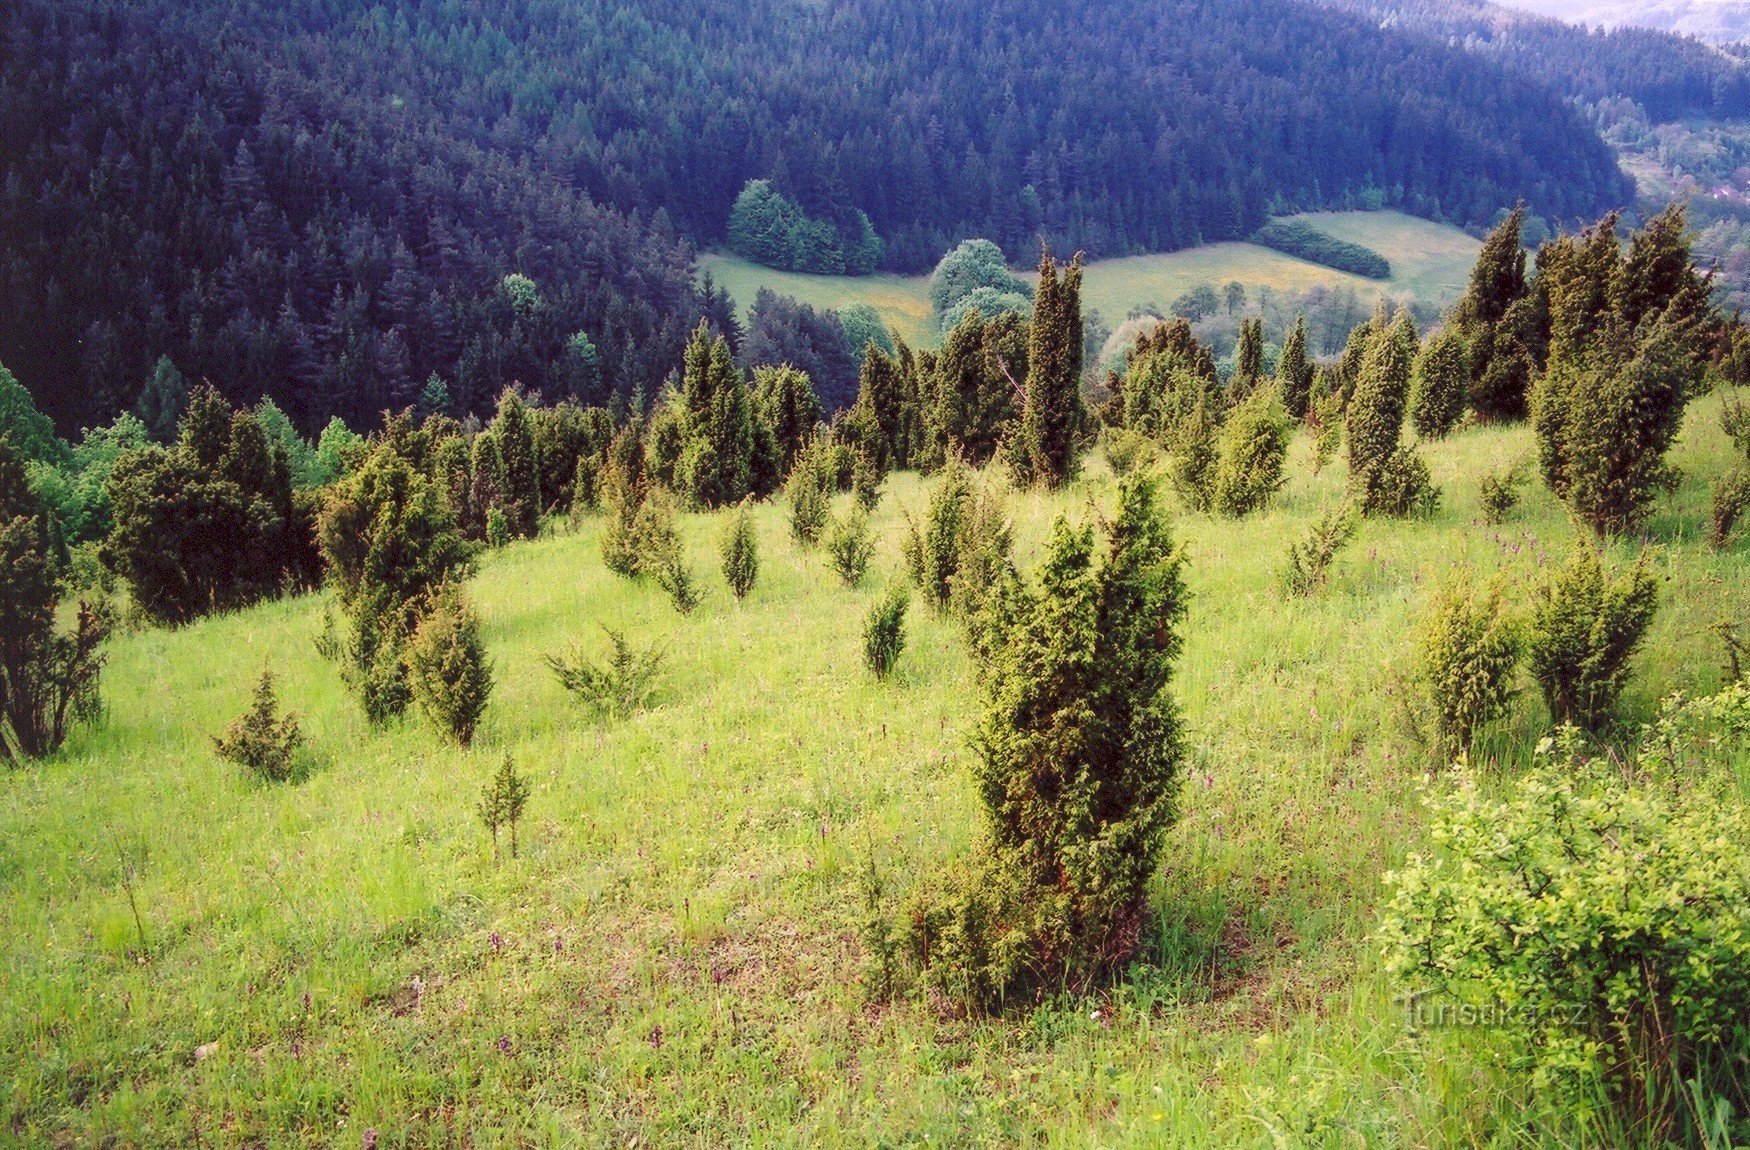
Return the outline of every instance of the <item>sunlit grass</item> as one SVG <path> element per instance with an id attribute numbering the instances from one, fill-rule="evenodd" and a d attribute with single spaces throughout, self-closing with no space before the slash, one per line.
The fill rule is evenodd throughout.
<path id="1" fill-rule="evenodd" d="M 976 684 L 953 625 L 914 603 L 896 677 L 880 685 L 862 668 L 860 626 L 870 603 L 899 576 L 903 513 L 920 514 L 929 483 L 895 475 L 872 523 L 880 545 L 861 589 L 846 592 L 823 558 L 792 543 L 781 505 L 755 508 L 762 574 L 746 602 L 733 600 L 715 569 L 724 516 L 684 516 L 682 532 L 706 601 L 682 619 L 656 586 L 619 580 L 601 566 L 594 521 L 486 556 L 471 587 L 499 682 L 473 751 L 451 749 L 418 722 L 373 732 L 314 648 L 326 600 L 316 595 L 115 641 L 105 680 L 110 715 L 54 760 L 0 776 L 0 1061 L 7 1137 L 26 1143 L 351 1145 L 514 1144 L 949 1144 L 1089 1146 L 1467 1145 L 1513 1134 L 1537 1102 L 1496 1067 L 1487 1034 L 1409 1037 L 1369 941 L 1385 873 L 1418 842 L 1422 777 L 1437 766 L 1400 728 L 1398 699 L 1408 631 L 1435 579 L 1502 573 L 1515 600 L 1574 540 L 1566 515 L 1539 486 L 1502 528 L 1483 527 L 1475 505 L 1480 474 L 1533 453 L 1525 428 L 1470 430 L 1426 449 L 1444 499 L 1429 522 L 1366 523 L 1319 595 L 1291 603 L 1278 590 L 1286 549 L 1342 491 L 1341 464 L 1311 477 L 1306 440 L 1296 441 L 1289 486 L 1271 511 L 1239 522 L 1180 517 L 1193 599 L 1176 687 L 1192 733 L 1180 821 L 1154 889 L 1157 937 L 1146 962 L 1108 996 L 972 1023 L 926 1002 L 870 1003 L 860 986 L 863 883 L 872 863 L 891 899 L 962 852 L 979 827 L 965 738 L 979 711 Z M 1744 547 L 1715 555 L 1702 542 L 1707 486 L 1729 461 L 1715 398 L 1698 402 L 1674 457 L 1686 478 L 1652 523 L 1664 602 L 1624 704 L 1632 720 L 1672 689 L 1707 691 L 1719 683 L 1715 620 L 1750 617 Z M 601 651 L 604 624 L 667 653 L 653 707 L 621 722 L 598 723 L 555 683 L 541 657 L 573 642 Z M 264 787 L 216 759 L 208 738 L 243 709 L 264 661 L 308 734 L 314 769 L 301 785 Z M 518 860 L 496 864 L 473 800 L 507 750 L 534 782 Z M 1010 496 L 1022 563 L 1037 559 L 1052 518 L 1111 509 L 1112 479 L 1095 456 L 1079 483 L 1059 494 Z M 1531 689 L 1483 744 L 1511 771 L 1547 722 Z M 119 874 L 137 866 L 144 953 Z M 1559 1146 L 1568 1133 L 1534 1123 L 1524 1137 Z"/>

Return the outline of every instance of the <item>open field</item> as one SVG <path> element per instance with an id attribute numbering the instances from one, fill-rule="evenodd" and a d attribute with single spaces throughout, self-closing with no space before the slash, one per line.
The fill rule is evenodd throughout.
<path id="1" fill-rule="evenodd" d="M 1392 264 L 1393 276 L 1384 282 L 1343 273 L 1250 243 L 1224 242 L 1178 252 L 1095 261 L 1085 269 L 1082 303 L 1116 325 L 1135 307 L 1150 305 L 1165 309 L 1175 298 L 1202 283 L 1218 286 L 1235 279 L 1253 290 L 1303 291 L 1319 285 L 1350 286 L 1367 300 L 1382 292 L 1395 298 L 1411 297 L 1445 306 L 1461 294 L 1481 243 L 1458 229 L 1390 211 L 1314 213 L 1286 218 L 1307 220 L 1333 236 L 1375 249 Z M 902 336 L 915 344 L 933 346 L 937 341 L 927 294 L 928 276 L 833 277 L 781 272 L 722 254 L 702 254 L 699 265 L 730 292 L 745 313 L 760 285 L 818 306 L 836 308 L 855 302 L 868 302 Z"/>
<path id="2" fill-rule="evenodd" d="M 1191 729 L 1182 816 L 1154 885 L 1151 957 L 1105 997 L 972 1022 L 924 1002 L 870 1003 L 859 984 L 865 879 L 873 866 L 890 901 L 967 848 L 979 819 L 965 740 L 979 710 L 976 683 L 953 626 L 914 605 L 897 680 L 876 684 L 859 661 L 862 613 L 898 572 L 903 512 L 920 513 L 929 482 L 895 475 L 874 520 L 880 543 L 871 577 L 854 593 L 788 537 L 783 506 L 757 507 L 762 573 L 750 600 L 736 604 L 715 572 L 722 516 L 684 516 L 683 534 L 707 598 L 692 618 L 677 616 L 659 589 L 605 571 L 594 521 L 486 556 L 472 586 L 499 682 L 474 751 L 443 748 L 419 722 L 373 732 L 315 649 L 324 595 L 117 639 L 105 680 L 107 722 L 77 731 L 60 757 L 0 777 L 0 1138 L 30 1145 L 601 1145 L 1362 1146 L 1573 1145 L 1575 1133 L 1500 1069 L 1485 1032 L 1409 1034 L 1369 942 L 1385 873 L 1418 842 L 1423 775 L 1438 765 L 1401 732 L 1395 696 L 1408 630 L 1437 578 L 1500 572 L 1522 603 L 1532 578 L 1573 543 L 1568 518 L 1540 486 L 1500 529 L 1476 519 L 1478 477 L 1534 450 L 1526 428 L 1471 430 L 1426 449 L 1444 500 L 1429 522 L 1367 524 L 1318 597 L 1285 603 L 1276 585 L 1285 550 L 1342 491 L 1342 466 L 1311 476 L 1305 437 L 1295 443 L 1290 484 L 1269 512 L 1238 522 L 1180 516 L 1193 599 L 1176 687 Z M 1715 620 L 1750 616 L 1746 545 L 1716 555 L 1701 542 L 1707 487 L 1730 459 L 1715 397 L 1696 402 L 1673 458 L 1686 478 L 1652 523 L 1663 604 L 1626 699 L 1630 718 L 1646 718 L 1661 694 L 1719 685 Z M 599 649 L 602 624 L 667 647 L 667 673 L 654 709 L 625 721 L 597 724 L 570 704 L 540 660 L 573 640 Z M 242 709 L 264 661 L 305 723 L 315 767 L 303 783 L 263 788 L 214 758 L 208 737 Z M 535 780 L 519 858 L 496 864 L 473 799 L 505 752 Z M 1111 507 L 1111 476 L 1092 458 L 1082 481 L 1055 496 L 1010 495 L 1023 565 L 1037 558 L 1052 517 Z M 1485 742 L 1509 768 L 1523 760 L 1547 721 L 1533 689 Z M 133 871 L 143 950 L 123 874 Z"/>

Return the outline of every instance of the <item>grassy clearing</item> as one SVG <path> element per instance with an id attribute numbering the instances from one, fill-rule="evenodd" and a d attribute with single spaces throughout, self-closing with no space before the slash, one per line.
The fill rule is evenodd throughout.
<path id="1" fill-rule="evenodd" d="M 896 678 L 878 685 L 860 665 L 860 621 L 898 571 L 903 512 L 920 513 L 929 484 L 897 475 L 873 520 L 880 543 L 871 575 L 856 592 L 788 538 L 782 506 L 755 508 L 761 582 L 738 605 L 715 572 L 722 516 L 684 516 L 682 532 L 707 599 L 683 620 L 655 586 L 616 579 L 600 564 L 596 522 L 489 555 L 472 587 L 500 683 L 472 753 L 446 747 L 418 723 L 373 733 L 313 647 L 325 601 L 318 595 L 116 641 L 105 684 L 110 716 L 52 761 L 0 777 L 0 1136 L 23 1144 L 242 1145 L 425 1145 L 914 1145 L 1185 1146 L 1573 1144 L 1578 1136 L 1496 1068 L 1486 1032 L 1409 1035 L 1368 942 L 1385 872 L 1416 844 L 1426 757 L 1399 729 L 1395 694 L 1409 629 L 1434 581 L 1456 571 L 1504 574 L 1516 597 L 1573 539 L 1565 515 L 1541 488 L 1499 529 L 1481 525 L 1477 477 L 1533 451 L 1526 429 L 1473 429 L 1427 450 L 1444 502 L 1428 523 L 1367 523 L 1318 597 L 1285 603 L 1276 585 L 1287 546 L 1341 493 L 1341 467 L 1310 476 L 1305 438 L 1295 444 L 1290 484 L 1272 511 L 1237 523 L 1182 516 L 1193 602 L 1177 686 L 1196 751 L 1154 899 L 1158 935 L 1151 960 L 1103 1000 L 1061 1003 L 1002 1020 L 966 1022 L 923 1003 L 869 1004 L 858 987 L 863 882 L 872 862 L 891 896 L 965 849 L 978 827 L 965 740 L 978 711 L 975 683 L 953 628 L 915 602 Z M 1696 404 L 1675 456 L 1687 478 L 1654 522 L 1664 601 L 1626 702 L 1642 718 L 1666 691 L 1717 685 L 1716 619 L 1750 616 L 1744 545 L 1717 555 L 1702 544 L 1706 487 L 1729 460 L 1714 398 Z M 667 647 L 667 671 L 653 709 L 622 722 L 594 723 L 567 699 L 540 659 L 571 641 L 603 647 L 602 624 Z M 303 722 L 317 761 L 303 784 L 263 788 L 214 758 L 208 737 L 243 709 L 264 660 Z M 506 750 L 534 780 L 519 861 L 495 864 L 473 800 Z M 1093 460 L 1081 482 L 1057 496 L 1011 496 L 1022 560 L 1037 558 L 1053 516 L 1111 507 L 1112 478 Z M 1511 770 L 1546 721 L 1530 688 L 1489 744 Z M 121 872 L 131 864 L 148 947 L 142 956 Z"/>
<path id="2" fill-rule="evenodd" d="M 1313 213 L 1285 218 L 1306 220 L 1335 237 L 1372 248 L 1391 262 L 1393 278 L 1382 282 L 1344 273 L 1249 243 L 1223 242 L 1179 252 L 1095 261 L 1085 271 L 1082 303 L 1116 325 L 1134 308 L 1151 304 L 1164 310 L 1175 298 L 1200 284 L 1244 283 L 1255 295 L 1260 286 L 1279 291 L 1303 291 L 1322 285 L 1353 287 L 1365 301 L 1384 293 L 1395 298 L 1409 297 L 1444 305 L 1460 296 L 1481 243 L 1458 229 L 1390 211 Z M 928 277 L 873 276 L 857 277 L 814 276 L 773 270 L 724 254 L 702 254 L 699 266 L 727 289 L 745 313 L 761 285 L 819 307 L 838 308 L 854 302 L 867 302 L 903 337 L 920 347 L 938 344 L 927 294 Z"/>

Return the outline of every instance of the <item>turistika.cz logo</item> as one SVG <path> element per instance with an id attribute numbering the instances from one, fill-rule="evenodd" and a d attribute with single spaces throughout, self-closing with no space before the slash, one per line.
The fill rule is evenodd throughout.
<path id="1" fill-rule="evenodd" d="M 1496 1028 L 1533 1029 L 1550 1022 L 1565 1026 L 1579 1026 L 1582 1010 L 1577 1006 L 1557 1009 L 1526 1003 L 1515 1004 L 1496 999 L 1480 1003 L 1458 1001 L 1437 997 L 1433 990 L 1419 990 L 1405 995 L 1401 1000 L 1405 1013 L 1406 1029 L 1413 1034 L 1422 1030 L 1461 1028 Z"/>

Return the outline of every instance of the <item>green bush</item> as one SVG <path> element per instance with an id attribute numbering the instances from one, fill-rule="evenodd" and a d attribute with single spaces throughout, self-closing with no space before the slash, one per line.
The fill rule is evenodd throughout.
<path id="1" fill-rule="evenodd" d="M 1363 513 L 1374 513 L 1400 518 L 1431 516 L 1438 506 L 1441 491 L 1433 484 L 1427 464 L 1417 451 L 1408 445 L 1400 445 L 1372 474 L 1363 505 Z"/>
<path id="2" fill-rule="evenodd" d="M 1263 508 L 1286 481 L 1285 465 L 1288 446 L 1289 420 L 1273 388 L 1263 388 L 1251 395 L 1227 416 L 1219 436 L 1212 488 L 1212 506 L 1224 516 L 1239 517 Z"/>
<path id="3" fill-rule="evenodd" d="M 1711 520 L 1710 543 L 1717 549 L 1724 548 L 1730 541 L 1734 530 L 1746 507 L 1750 505 L 1750 467 L 1740 465 L 1720 478 L 1714 489 L 1711 504 Z"/>
<path id="4" fill-rule="evenodd" d="M 1057 522 L 1037 586 L 1012 576 L 1003 583 L 1005 629 L 982 676 L 985 710 L 976 735 L 978 789 L 986 808 L 988 836 L 970 859 L 914 893 L 900 927 L 906 951 L 928 982 L 974 1009 L 994 1009 L 1062 991 L 1079 992 L 1123 969 L 1142 943 L 1148 884 L 1175 814 L 1181 743 L 1179 714 L 1168 690 L 1185 602 L 1181 555 L 1172 543 L 1151 481 L 1132 475 L 1121 484 L 1119 512 L 1105 527 L 1105 560 L 1096 564 L 1093 532 Z"/>
<path id="5" fill-rule="evenodd" d="M 603 627 L 612 648 L 607 662 L 597 663 L 575 647 L 559 655 L 548 655 L 546 662 L 561 686 L 577 696 L 587 705 L 608 718 L 623 718 L 643 709 L 653 696 L 663 661 L 663 652 L 655 647 L 642 648 L 631 643 L 622 632 Z"/>
<path id="6" fill-rule="evenodd" d="M 890 676 L 903 650 L 904 644 L 904 618 L 909 602 L 909 596 L 904 586 L 896 586 L 885 596 L 874 604 L 866 618 L 863 635 L 864 641 L 864 656 L 866 664 L 878 680 L 885 680 Z"/>
<path id="7" fill-rule="evenodd" d="M 1411 421 L 1418 435 L 1425 439 L 1439 439 L 1450 433 L 1464 414 L 1469 373 L 1466 347 L 1462 337 L 1455 328 L 1450 327 L 1426 343 L 1414 361 L 1409 404 Z"/>
<path id="8" fill-rule="evenodd" d="M 1526 642 L 1531 671 L 1540 687 L 1553 721 L 1595 731 L 1609 722 L 1628 675 L 1630 659 L 1644 637 L 1657 609 L 1656 583 L 1645 552 L 1622 578 L 1608 582 L 1597 550 L 1582 541 L 1571 560 L 1540 589 Z"/>
<path id="9" fill-rule="evenodd" d="M 495 549 L 504 548 L 511 540 L 509 520 L 499 507 L 492 507 L 487 510 L 486 517 L 485 540 L 488 547 Z"/>
<path id="10" fill-rule="evenodd" d="M 1214 507 L 1216 474 L 1219 452 L 1220 419 L 1213 404 L 1200 400 L 1190 412 L 1168 430 L 1166 444 L 1169 455 L 1168 478 L 1188 510 L 1207 513 Z"/>
<path id="11" fill-rule="evenodd" d="M 1382 280 L 1389 279 L 1392 273 L 1389 261 L 1373 249 L 1329 235 L 1304 220 L 1273 220 L 1252 234 L 1249 241 L 1315 263 L 1368 278 Z"/>
<path id="12" fill-rule="evenodd" d="M 1456 582 L 1449 582 L 1437 589 L 1415 635 L 1417 700 L 1425 720 L 1426 732 L 1443 752 L 1466 751 L 1479 729 L 1504 714 L 1513 694 L 1513 676 L 1518 663 L 1519 645 L 1515 628 L 1505 614 L 1500 590 L 1493 587 L 1479 594 Z"/>
<path id="13" fill-rule="evenodd" d="M 861 582 L 873 553 L 874 545 L 870 537 L 867 514 L 860 505 L 853 505 L 843 517 L 833 516 L 826 531 L 825 547 L 831 564 L 846 588 L 854 588 Z"/>
<path id="14" fill-rule="evenodd" d="M 1730 788 L 1692 782 L 1679 789 L 1657 772 L 1627 776 L 1607 761 L 1587 761 L 1571 729 L 1545 744 L 1543 763 L 1495 798 L 1467 773 L 1456 789 L 1431 796 L 1433 852 L 1415 855 L 1387 881 L 1393 895 L 1380 930 L 1388 969 L 1411 989 L 1415 1022 L 1487 1011 L 1514 1040 L 1514 1065 L 1532 1072 L 1532 1089 L 1553 1093 L 1567 1113 L 1584 1113 L 1601 1094 L 1624 1129 L 1606 1138 L 1620 1145 L 1740 1145 L 1750 1134 L 1743 1112 L 1731 1110 L 1733 1067 L 1750 1055 L 1744 1010 L 1750 999 L 1750 870 L 1745 869 L 1741 845 L 1750 839 L 1750 813 Z M 1729 1125 L 1718 1142 L 1699 1136 L 1696 1119 Z"/>
<path id="15" fill-rule="evenodd" d="M 1107 428 L 1101 440 L 1102 453 L 1113 473 L 1120 477 L 1151 464 L 1158 454 L 1158 449 L 1153 440 L 1138 430 L 1122 427 Z"/>
<path id="16" fill-rule="evenodd" d="M 1301 597 L 1309 595 L 1324 583 L 1338 552 L 1353 539 L 1359 524 L 1353 505 L 1345 503 L 1326 512 L 1303 539 L 1291 544 L 1283 581 L 1290 595 Z"/>
<path id="17" fill-rule="evenodd" d="M 242 767 L 256 777 L 267 782 L 288 781 L 296 776 L 299 766 L 297 753 L 303 741 L 297 716 L 291 713 L 280 718 L 271 669 L 265 668 L 252 694 L 253 703 L 249 712 L 231 722 L 222 735 L 213 738 L 215 751 L 220 758 Z"/>
<path id="18" fill-rule="evenodd" d="M 469 746 L 493 688 L 492 672 L 479 631 L 478 619 L 458 586 L 453 583 L 443 588 L 420 620 L 407 647 L 406 660 L 411 694 L 439 732 L 465 748 Z"/>
<path id="19" fill-rule="evenodd" d="M 757 578 L 759 565 L 756 536 L 745 503 L 736 512 L 730 521 L 721 545 L 722 569 L 725 580 L 736 599 L 744 599 L 752 589 Z"/>
<path id="20" fill-rule="evenodd" d="M 829 517 L 831 495 L 837 484 L 832 469 L 829 446 L 824 439 L 817 438 L 810 441 L 799 453 L 786 485 L 791 511 L 790 523 L 792 536 L 804 546 L 811 547 L 817 543 Z"/>
<path id="21" fill-rule="evenodd" d="M 963 538 L 963 527 L 969 501 L 973 498 L 972 471 L 958 456 L 950 456 L 931 495 L 922 531 L 907 515 L 908 526 L 903 548 L 908 570 L 929 604 L 939 611 L 948 605 L 952 592 L 952 580 L 958 568 Z"/>
<path id="22" fill-rule="evenodd" d="M 1479 503 L 1485 522 L 1491 525 L 1499 525 L 1519 502 L 1521 488 L 1525 480 L 1524 468 L 1516 465 L 1502 471 L 1488 473 L 1480 480 Z"/>
<path id="23" fill-rule="evenodd" d="M 1343 445 L 1344 413 L 1342 396 L 1334 394 L 1315 395 L 1309 410 L 1309 424 L 1314 432 L 1313 471 L 1316 475 L 1337 456 Z"/>
<path id="24" fill-rule="evenodd" d="M 858 451 L 852 473 L 852 492 L 859 506 L 866 512 L 872 513 L 880 502 L 885 476 L 869 452 Z"/>

